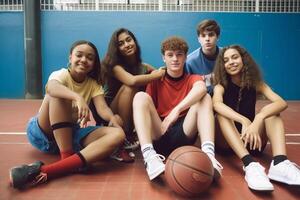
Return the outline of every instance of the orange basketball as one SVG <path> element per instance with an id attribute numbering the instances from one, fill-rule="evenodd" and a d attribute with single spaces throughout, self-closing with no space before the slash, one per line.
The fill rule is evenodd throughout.
<path id="1" fill-rule="evenodd" d="M 212 184 L 214 170 L 211 162 L 207 155 L 202 151 L 198 148 L 193 146 L 184 146 L 174 150 L 167 159 L 166 163 L 165 174 L 166 180 L 169 186 L 177 193 L 182 196 L 189 197 L 193 197 L 197 196 L 208 188 Z"/>

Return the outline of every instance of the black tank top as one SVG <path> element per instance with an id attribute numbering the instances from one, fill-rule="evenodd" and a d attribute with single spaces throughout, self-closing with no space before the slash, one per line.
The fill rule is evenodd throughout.
<path id="1" fill-rule="evenodd" d="M 223 96 L 223 100 L 224 104 L 225 104 L 240 114 L 246 117 L 250 120 L 253 121 L 255 116 L 256 94 L 256 90 L 253 88 L 244 88 L 242 91 L 240 102 L 238 103 L 240 87 L 236 85 L 231 81 L 228 82 L 228 87 L 226 88 Z M 237 128 L 241 133 L 241 126 L 242 125 L 237 122 L 234 122 Z"/>

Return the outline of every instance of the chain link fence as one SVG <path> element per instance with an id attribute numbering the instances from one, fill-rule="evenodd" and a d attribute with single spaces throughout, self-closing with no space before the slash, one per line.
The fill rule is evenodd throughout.
<path id="1" fill-rule="evenodd" d="M 279 13 L 300 13 L 300 0 L 40 0 L 41 4 L 41 10 L 46 11 L 141 11 L 176 12 L 256 12 Z M 23 0 L 0 0 L 0 11 L 23 11 Z"/>

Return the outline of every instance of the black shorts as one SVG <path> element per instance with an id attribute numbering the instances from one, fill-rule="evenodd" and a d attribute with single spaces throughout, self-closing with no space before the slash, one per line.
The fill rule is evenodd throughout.
<path id="1" fill-rule="evenodd" d="M 155 149 L 157 153 L 167 156 L 174 150 L 179 147 L 187 145 L 193 145 L 195 142 L 197 138 L 197 134 L 196 133 L 193 139 L 187 137 L 183 130 L 183 127 L 184 117 L 181 117 L 168 129 L 166 133 L 157 140 L 156 139 L 153 143 L 154 149 Z"/>

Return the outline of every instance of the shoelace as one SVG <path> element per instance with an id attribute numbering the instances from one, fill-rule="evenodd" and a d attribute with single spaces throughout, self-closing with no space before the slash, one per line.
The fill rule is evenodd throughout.
<path id="1" fill-rule="evenodd" d="M 207 154 L 210 159 L 212 162 L 213 166 L 216 167 L 214 166 L 215 164 L 217 168 L 218 166 L 219 169 L 223 169 L 223 166 L 215 159 L 216 158 L 212 156 L 208 154 Z"/>
<path id="2" fill-rule="evenodd" d="M 162 155 L 160 154 L 157 154 L 149 156 L 146 160 L 145 158 L 145 164 L 149 162 L 155 158 L 157 158 L 155 157 L 159 158 L 159 160 L 163 162 L 165 159 L 166 158 Z"/>
<path id="3" fill-rule="evenodd" d="M 34 186 L 38 184 L 40 184 L 46 182 L 48 178 L 46 173 L 41 172 L 38 176 L 36 176 L 34 180 L 30 183 L 30 186 Z"/>
<path id="4" fill-rule="evenodd" d="M 256 164 L 252 167 L 248 169 L 251 169 L 252 173 L 255 174 L 255 177 L 261 177 L 265 179 L 268 179 L 266 174 L 265 173 L 265 168 L 258 164 Z"/>

